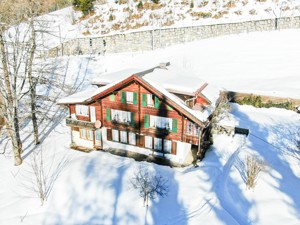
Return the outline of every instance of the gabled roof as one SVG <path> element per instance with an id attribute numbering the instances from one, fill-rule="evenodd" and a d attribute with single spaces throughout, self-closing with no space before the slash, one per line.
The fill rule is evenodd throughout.
<path id="1" fill-rule="evenodd" d="M 104 97 L 130 83 L 137 82 L 152 93 L 158 97 L 162 99 L 168 104 L 178 111 L 184 116 L 188 118 L 196 123 L 201 126 L 205 126 L 204 125 L 211 113 L 211 109 L 208 108 L 202 112 L 197 110 L 194 110 L 188 107 L 183 101 L 173 94 L 169 92 L 160 85 L 152 80 L 145 77 L 134 74 L 135 75 L 129 75 L 126 77 L 102 87 L 78 93 L 59 100 L 57 104 L 87 104 L 91 102 L 95 101 L 100 98 Z"/>
<path id="2" fill-rule="evenodd" d="M 191 76 L 184 71 L 177 67 L 167 63 L 167 68 L 163 69 L 158 66 L 145 71 L 143 71 L 140 69 L 130 69 L 102 75 L 98 77 L 93 79 L 92 83 L 98 85 L 105 85 L 120 79 L 121 78 L 125 79 L 129 73 L 126 72 L 132 72 L 129 74 L 135 74 L 143 77 L 143 78 L 161 85 L 163 88 L 172 93 L 194 96 L 199 95 L 208 101 L 212 106 L 216 106 L 217 101 L 220 91 L 219 89 L 207 83 L 195 76 Z"/>
<path id="3" fill-rule="evenodd" d="M 157 69 L 160 67 L 156 67 L 149 70 L 130 74 L 131 70 L 119 74 L 115 73 L 120 78 L 104 86 L 97 88 L 93 87 L 85 91 L 74 94 L 59 100 L 57 104 L 87 104 L 95 101 L 100 98 L 102 98 L 123 87 L 133 82 L 137 82 L 152 93 L 164 101 L 178 111 L 183 115 L 203 127 L 209 116 L 210 116 L 219 96 L 219 89 L 217 92 L 215 88 L 209 87 L 208 83 L 203 82 L 199 88 L 199 83 L 195 84 L 195 78 L 189 79 L 185 77 L 180 80 L 177 79 L 177 84 L 173 82 L 176 77 L 172 75 L 174 71 L 163 69 Z M 192 109 L 186 105 L 184 101 L 168 91 L 165 87 L 176 87 L 173 85 L 178 85 L 182 92 L 186 91 L 189 93 L 193 88 L 193 94 L 201 94 L 205 93 L 205 96 L 211 104 L 211 106 L 202 111 Z M 162 76 L 161 72 L 162 70 L 165 76 Z M 185 86 L 185 84 L 190 84 L 190 90 L 189 86 Z M 161 81 L 165 78 L 165 82 Z M 153 81 L 157 78 L 158 81 Z M 171 80 L 172 82 L 167 82 Z"/>

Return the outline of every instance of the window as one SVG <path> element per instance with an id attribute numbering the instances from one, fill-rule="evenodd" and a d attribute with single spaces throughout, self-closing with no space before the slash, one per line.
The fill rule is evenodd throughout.
<path id="1" fill-rule="evenodd" d="M 165 138 L 164 143 L 164 152 L 169 153 L 171 153 L 172 145 L 172 141 L 170 140 L 166 140 Z"/>
<path id="2" fill-rule="evenodd" d="M 128 104 L 132 104 L 137 105 L 138 103 L 138 93 L 136 92 L 128 92 L 122 91 L 121 94 L 121 101 L 124 105 L 126 103 Z"/>
<path id="3" fill-rule="evenodd" d="M 87 133 L 88 135 L 87 139 L 89 140 L 93 140 L 93 131 L 92 130 L 88 130 Z"/>
<path id="4" fill-rule="evenodd" d="M 112 129 L 112 140 L 115 141 L 119 142 L 119 131 L 114 129 Z"/>
<path id="5" fill-rule="evenodd" d="M 89 116 L 89 111 L 88 113 L 89 109 L 88 111 L 88 106 L 84 105 L 76 105 L 76 109 L 74 110 L 76 110 L 76 114 L 79 115 L 85 116 Z"/>
<path id="6" fill-rule="evenodd" d="M 127 143 L 127 132 L 125 131 L 120 131 L 120 141 L 123 143 Z"/>
<path id="7" fill-rule="evenodd" d="M 83 139 L 87 139 L 87 136 L 86 129 L 80 129 L 80 137 Z"/>
<path id="8" fill-rule="evenodd" d="M 120 110 L 113 110 L 112 108 L 111 113 L 112 119 L 114 122 L 121 123 L 133 123 L 134 121 L 132 117 L 135 115 L 132 112 Z"/>
<path id="9" fill-rule="evenodd" d="M 147 148 L 151 148 L 152 150 L 152 137 L 148 136 L 145 136 L 145 147 Z"/>
<path id="10" fill-rule="evenodd" d="M 168 118 L 164 117 L 154 116 L 150 115 L 150 127 L 155 128 L 165 129 L 168 130 L 172 130 L 172 118 Z"/>
<path id="11" fill-rule="evenodd" d="M 92 140 L 93 140 L 93 132 L 92 130 L 80 129 L 80 135 L 81 139 Z"/>
<path id="12" fill-rule="evenodd" d="M 126 102 L 132 104 L 133 104 L 133 92 L 126 92 Z"/>
<path id="13" fill-rule="evenodd" d="M 97 129 L 95 133 L 95 136 L 97 141 L 101 141 L 101 130 L 99 129 Z"/>
<path id="14" fill-rule="evenodd" d="M 157 150 L 161 151 L 162 149 L 162 139 L 160 138 L 154 138 L 154 149 Z"/>
<path id="15" fill-rule="evenodd" d="M 147 94 L 147 106 L 151 107 L 155 106 L 154 105 L 153 95 L 151 94 Z"/>
<path id="16" fill-rule="evenodd" d="M 129 132 L 129 144 L 134 145 L 136 145 L 136 134 L 132 132 Z"/>
<path id="17" fill-rule="evenodd" d="M 196 136 L 199 135 L 200 128 L 199 127 L 199 126 L 189 121 L 187 121 L 187 128 L 186 132 L 188 135 L 192 135 Z"/>

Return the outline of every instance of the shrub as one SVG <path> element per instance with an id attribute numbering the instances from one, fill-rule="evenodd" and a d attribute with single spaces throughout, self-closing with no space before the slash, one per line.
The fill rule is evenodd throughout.
<path id="1" fill-rule="evenodd" d="M 264 164 L 262 160 L 260 160 L 253 156 L 248 155 L 246 158 L 245 173 L 246 171 L 246 187 L 249 189 L 254 189 L 256 185 L 258 178 L 259 174 L 264 170 Z"/>
<path id="2" fill-rule="evenodd" d="M 151 0 L 153 3 L 158 4 L 159 4 L 160 0 Z"/>
<path id="3" fill-rule="evenodd" d="M 143 5 L 142 1 L 139 1 L 138 5 L 137 6 L 138 9 L 143 9 Z"/>
<path id="4" fill-rule="evenodd" d="M 195 2 L 191 1 L 190 6 L 190 8 L 194 8 L 194 3 Z"/>
<path id="5" fill-rule="evenodd" d="M 257 96 L 251 95 L 247 97 L 245 97 L 241 100 L 239 100 L 235 101 L 239 104 L 246 105 L 251 105 L 258 108 L 263 108 L 261 107 L 268 108 L 274 107 L 278 108 L 282 108 L 290 110 L 294 109 L 293 108 L 293 106 L 291 102 L 275 103 L 270 100 L 266 103 L 262 102 L 261 96 Z"/>
<path id="6" fill-rule="evenodd" d="M 75 9 L 82 11 L 83 15 L 86 15 L 91 12 L 94 8 L 94 1 L 96 0 L 73 0 L 72 5 L 73 5 Z"/>

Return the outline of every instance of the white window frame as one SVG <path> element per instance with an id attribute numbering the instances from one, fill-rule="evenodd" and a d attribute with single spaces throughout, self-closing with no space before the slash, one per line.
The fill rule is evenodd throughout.
<path id="1" fill-rule="evenodd" d="M 145 142 L 145 148 L 149 148 L 152 149 L 153 148 L 152 137 L 150 136 L 145 136 L 145 140 L 144 138 Z"/>
<path id="2" fill-rule="evenodd" d="M 129 132 L 128 137 L 129 141 L 128 139 L 130 145 L 136 145 L 136 134 L 133 132 Z"/>
<path id="3" fill-rule="evenodd" d="M 126 103 L 131 104 L 133 104 L 133 97 L 134 99 L 133 95 L 134 96 L 133 92 L 127 92 L 126 90 Z"/>
<path id="4" fill-rule="evenodd" d="M 131 112 L 127 111 L 112 109 L 111 110 L 111 117 L 112 121 L 119 123 L 131 123 Z"/>
<path id="5" fill-rule="evenodd" d="M 173 152 L 172 151 L 172 141 L 170 140 L 164 139 L 164 152 L 169 153 Z"/>
<path id="6" fill-rule="evenodd" d="M 125 131 L 120 131 L 120 142 L 125 143 L 127 143 L 127 132 Z"/>
<path id="7" fill-rule="evenodd" d="M 93 135 L 93 131 L 91 130 L 87 130 L 87 139 L 89 140 L 93 140 L 94 139 Z"/>
<path id="8" fill-rule="evenodd" d="M 162 151 L 162 140 L 163 139 L 159 138 L 154 137 L 154 148 L 155 150 Z"/>
<path id="9" fill-rule="evenodd" d="M 199 135 L 199 127 L 194 123 L 190 121 L 187 121 L 187 129 L 186 133 L 189 135 L 191 135 L 195 136 Z"/>
<path id="10" fill-rule="evenodd" d="M 120 142 L 119 141 L 119 130 L 113 129 L 112 130 L 112 141 Z"/>
<path id="11" fill-rule="evenodd" d="M 152 94 L 147 94 L 147 106 L 150 107 L 154 107 L 154 102 Z"/>
<path id="12" fill-rule="evenodd" d="M 164 129 L 172 131 L 172 124 L 173 120 L 172 118 L 162 117 L 150 115 L 150 127 L 153 128 L 157 128 Z"/>
<path id="13" fill-rule="evenodd" d="M 95 132 L 95 137 L 96 141 L 101 141 L 101 130 L 99 129 L 98 128 Z"/>
<path id="14" fill-rule="evenodd" d="M 89 116 L 89 107 L 86 105 L 77 105 L 75 106 L 76 114 L 76 115 L 87 116 Z"/>

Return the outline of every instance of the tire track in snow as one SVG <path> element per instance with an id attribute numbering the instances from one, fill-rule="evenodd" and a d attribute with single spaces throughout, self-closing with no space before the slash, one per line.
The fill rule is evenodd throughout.
<path id="1" fill-rule="evenodd" d="M 217 179 L 217 184 L 215 188 L 215 193 L 219 192 L 218 196 L 221 207 L 237 222 L 237 224 L 243 225 L 246 224 L 250 224 L 247 215 L 245 215 L 241 214 L 241 208 L 237 207 L 229 192 L 227 185 L 227 183 L 230 171 L 234 164 L 245 143 L 245 137 L 240 135 L 239 136 L 244 139 L 241 141 L 241 145 L 237 149 L 229 158 L 223 168 L 223 170 Z"/>

